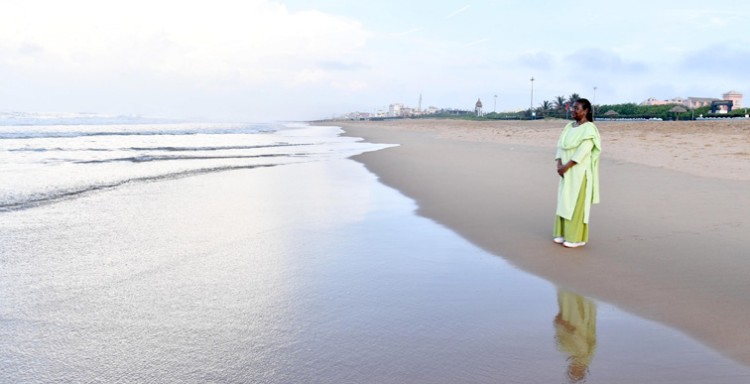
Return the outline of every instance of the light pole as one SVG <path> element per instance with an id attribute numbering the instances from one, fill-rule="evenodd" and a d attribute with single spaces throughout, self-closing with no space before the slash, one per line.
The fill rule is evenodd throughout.
<path id="1" fill-rule="evenodd" d="M 494 97 L 493 113 L 496 113 L 496 105 L 497 97 L 498 97 L 496 93 L 494 96 Z"/>
<path id="2" fill-rule="evenodd" d="M 530 113 L 532 119 L 534 117 L 533 106 L 533 87 L 534 77 L 532 76 L 530 80 L 531 84 L 531 92 L 530 109 Z"/>
<path id="3" fill-rule="evenodd" d="M 593 89 L 593 96 L 592 111 L 592 115 L 595 119 L 595 112 L 596 98 L 596 94 L 597 86 L 594 86 Z"/>

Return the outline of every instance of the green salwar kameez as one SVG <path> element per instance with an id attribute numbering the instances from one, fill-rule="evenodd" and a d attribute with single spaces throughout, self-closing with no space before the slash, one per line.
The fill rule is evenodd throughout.
<path id="1" fill-rule="evenodd" d="M 562 237 L 565 241 L 573 243 L 588 243 L 588 228 L 591 206 L 599 202 L 598 166 L 601 150 L 601 139 L 597 128 L 591 121 L 577 126 L 572 123 L 567 124 L 558 141 L 556 157 L 563 165 L 571 161 L 575 163 L 559 180 L 557 208 L 553 236 L 557 238 Z"/>
<path id="2" fill-rule="evenodd" d="M 571 220 L 564 219 L 563 217 L 557 216 L 556 217 L 554 228 L 554 237 L 562 237 L 570 242 L 588 242 L 588 224 L 584 222 L 585 195 L 586 178 L 582 184 Z"/>

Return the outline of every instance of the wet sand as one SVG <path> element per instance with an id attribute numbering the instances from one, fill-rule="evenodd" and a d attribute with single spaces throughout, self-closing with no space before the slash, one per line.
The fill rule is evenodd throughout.
<path id="1" fill-rule="evenodd" d="M 588 296 L 614 304 L 630 312 L 678 329 L 745 365 L 750 365 L 750 333 L 746 329 L 750 316 L 750 245 L 747 234 L 750 224 L 750 121 L 598 123 L 603 139 L 601 174 L 602 203 L 592 209 L 590 242 L 583 248 L 570 250 L 551 243 L 557 176 L 553 159 L 555 143 L 564 121 L 508 122 L 475 122 L 451 120 L 401 120 L 379 122 L 334 122 L 351 134 L 375 143 L 393 143 L 401 146 L 357 156 L 381 181 L 419 202 L 418 214 L 440 222 L 487 251 L 503 257 L 520 268 Z"/>
<path id="2" fill-rule="evenodd" d="M 338 155 L 326 160 L 300 155 L 301 163 L 206 173 L 151 182 L 136 182 L 32 208 L 0 213 L 0 381 L 17 383 L 99 382 L 344 383 L 576 383 L 691 383 L 732 384 L 750 382 L 750 368 L 725 357 L 676 330 L 635 316 L 606 303 L 581 296 L 574 287 L 528 274 L 476 246 L 443 225 L 415 214 L 417 203 L 383 184 L 361 164 Z M 549 218 L 521 205 L 493 203 L 485 206 L 493 212 L 505 210 L 488 221 L 474 198 L 487 191 L 527 204 L 547 204 L 547 148 L 529 149 L 431 138 L 406 132 L 401 140 L 424 150 L 419 158 L 401 148 L 383 150 L 378 158 L 401 160 L 407 181 L 413 195 L 424 192 L 423 185 L 458 184 L 434 190 L 449 193 L 419 202 L 436 213 L 456 208 L 453 218 L 466 219 L 464 232 L 485 235 L 476 224 L 485 225 L 498 243 L 484 247 L 547 259 L 548 268 L 577 284 L 574 274 L 588 272 L 600 286 L 605 264 L 586 264 L 611 257 L 594 247 L 567 253 L 549 246 Z M 528 189 L 535 176 L 510 183 L 476 173 L 486 169 L 468 162 L 478 159 L 499 175 L 514 169 L 535 170 L 534 157 L 544 158 L 544 185 Z M 344 147 L 319 151 L 351 155 L 353 148 L 377 148 L 341 140 Z M 618 276 L 608 276 L 608 281 L 628 282 L 622 266 Z M 325 129 L 312 137 L 322 140 L 339 131 Z M 444 175 L 430 169 L 455 162 L 465 167 L 446 166 Z M 451 204 L 434 205 L 445 199 L 453 198 Z M 627 292 L 627 288 L 613 287 L 615 293 Z M 514 196 L 523 187 L 528 196 Z M 305 129 L 288 134 L 305 135 Z"/>

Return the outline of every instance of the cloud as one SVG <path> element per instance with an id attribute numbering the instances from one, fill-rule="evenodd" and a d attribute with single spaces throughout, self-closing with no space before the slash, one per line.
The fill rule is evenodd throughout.
<path id="1" fill-rule="evenodd" d="M 715 45 L 688 54 L 682 59 L 681 66 L 684 69 L 689 71 L 717 75 L 715 76 L 729 75 L 741 77 L 745 77 L 747 73 L 747 66 L 750 61 L 750 50 L 746 49 L 738 49 L 723 45 Z"/>
<path id="2" fill-rule="evenodd" d="M 360 80 L 351 80 L 349 81 L 335 81 L 331 84 L 335 87 L 344 91 L 353 92 L 360 91 L 368 88 L 368 83 L 364 81 Z"/>
<path id="3" fill-rule="evenodd" d="M 586 49 L 574 53 L 566 57 L 566 62 L 574 67 L 591 72 L 592 74 L 609 73 L 614 73 L 623 75 L 628 74 L 641 74 L 647 72 L 649 68 L 646 64 L 642 62 L 625 60 L 619 55 L 613 52 L 600 49 Z"/>
<path id="4" fill-rule="evenodd" d="M 490 40 L 489 38 L 482 38 L 468 43 L 465 45 L 470 46 L 474 46 L 479 45 L 486 42 Z"/>
<path id="5" fill-rule="evenodd" d="M 0 64 L 11 70 L 30 75 L 53 72 L 82 77 L 100 74 L 147 72 L 187 78 L 210 85 L 214 81 L 228 78 L 245 85 L 283 81 L 296 72 L 299 82 L 320 81 L 328 77 L 315 72 L 335 68 L 317 65 L 321 62 L 346 62 L 365 46 L 370 35 L 358 21 L 317 11 L 290 12 L 282 3 L 265 0 L 218 0 L 211 2 L 134 0 L 126 2 L 105 2 L 88 0 L 52 1 L 26 0 L 4 0 L 3 11 L 0 15 Z"/>
<path id="6" fill-rule="evenodd" d="M 334 71 L 355 71 L 369 68 L 368 66 L 361 62 L 334 61 L 330 61 L 326 60 L 318 63 L 318 67 L 325 70 Z"/>
<path id="7" fill-rule="evenodd" d="M 399 32 L 392 33 L 388 36 L 392 37 L 397 38 L 406 36 L 423 30 L 424 29 L 420 27 L 417 27 Z"/>
<path id="8" fill-rule="evenodd" d="M 467 10 L 472 6 L 469 4 L 451 13 L 445 17 L 445 19 L 449 19 L 453 17 L 458 15 L 458 14 L 462 13 Z"/>
<path id="9" fill-rule="evenodd" d="M 554 65 L 555 59 L 551 54 L 544 52 L 529 52 L 521 55 L 518 60 L 521 64 L 532 69 L 547 70 L 551 69 Z"/>

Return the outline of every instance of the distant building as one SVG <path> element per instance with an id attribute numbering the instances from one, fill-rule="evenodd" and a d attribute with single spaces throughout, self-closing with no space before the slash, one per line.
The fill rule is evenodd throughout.
<path id="1" fill-rule="evenodd" d="M 660 105 L 675 104 L 685 106 L 686 108 L 693 109 L 703 107 L 710 107 L 714 102 L 727 101 L 732 101 L 733 108 L 740 108 L 742 105 L 743 94 L 735 90 L 722 94 L 722 99 L 706 97 L 690 97 L 686 98 L 678 97 L 667 100 L 660 100 L 652 97 L 640 103 L 640 105 Z M 721 111 L 727 112 L 727 106 L 725 105 L 720 106 Z"/>
<path id="2" fill-rule="evenodd" d="M 480 99 L 478 99 L 475 105 L 475 110 L 476 116 L 483 116 L 482 105 L 482 103 Z"/>
<path id="3" fill-rule="evenodd" d="M 653 97 L 649 97 L 649 98 L 640 103 L 640 105 L 645 106 L 660 105 L 667 104 L 669 103 L 665 100 L 659 100 Z"/>
<path id="4" fill-rule="evenodd" d="M 689 100 L 690 98 L 686 99 L 681 97 L 677 97 L 672 99 L 666 100 L 660 100 L 652 97 L 640 103 L 640 105 L 648 105 L 646 106 L 661 105 L 676 104 L 680 105 L 689 106 Z M 708 103 L 710 106 L 710 101 Z"/>
<path id="5" fill-rule="evenodd" d="M 742 102 L 743 94 L 735 90 L 732 90 L 728 92 L 723 94 L 723 100 L 732 101 L 733 103 L 733 108 L 742 108 Z"/>
<path id="6" fill-rule="evenodd" d="M 389 105 L 389 109 L 388 116 L 393 117 L 398 117 L 402 116 L 402 109 L 404 108 L 403 104 L 398 103 L 394 103 Z"/>
<path id="7" fill-rule="evenodd" d="M 689 108 L 693 109 L 707 106 L 711 106 L 712 102 L 722 100 L 717 98 L 695 97 L 688 97 L 688 102 L 684 105 Z"/>
<path id="8" fill-rule="evenodd" d="M 691 98 L 686 99 L 681 97 L 677 97 L 670 100 L 669 101 L 670 104 L 676 104 L 685 105 L 689 104 L 690 101 L 688 100 Z"/>
<path id="9" fill-rule="evenodd" d="M 341 119 L 350 120 L 365 120 L 369 119 L 374 116 L 373 115 L 369 113 L 365 112 L 352 112 L 340 116 L 339 118 Z"/>

